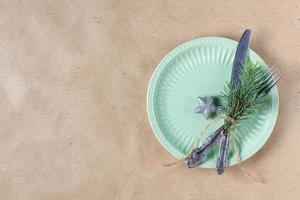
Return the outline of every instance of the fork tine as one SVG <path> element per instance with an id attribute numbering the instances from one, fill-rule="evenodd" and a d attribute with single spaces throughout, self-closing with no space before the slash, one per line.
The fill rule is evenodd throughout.
<path id="1" fill-rule="evenodd" d="M 272 89 L 281 78 L 283 76 L 278 76 L 276 80 L 275 81 L 274 80 L 272 84 L 268 86 L 268 88 L 264 91 L 267 93 Z"/>
<path id="2" fill-rule="evenodd" d="M 271 72 L 275 70 L 277 70 L 277 68 L 273 66 L 267 70 L 267 72 Z"/>
<path id="3" fill-rule="evenodd" d="M 281 76 L 277 76 L 279 77 L 276 77 L 276 79 L 273 79 L 272 82 L 271 82 L 262 89 L 261 90 L 259 93 L 259 94 L 264 93 L 268 93 L 276 84 L 279 80 L 280 80 Z"/>
<path id="4" fill-rule="evenodd" d="M 279 70 L 278 69 L 274 67 L 275 68 L 270 69 L 269 74 L 270 75 L 272 75 L 278 72 Z"/>
<path id="5" fill-rule="evenodd" d="M 259 84 L 261 85 L 265 85 L 270 79 L 272 77 L 272 73 L 268 71 L 269 72 L 266 72 L 263 79 L 261 80 L 260 80 Z"/>
<path id="6" fill-rule="evenodd" d="M 277 72 L 277 73 L 273 75 L 270 79 L 263 82 L 263 86 L 261 90 L 260 89 L 259 94 L 261 94 L 263 92 L 268 92 L 279 80 L 281 76 L 280 77 L 279 72 Z"/>
<path id="7" fill-rule="evenodd" d="M 270 72 L 278 70 L 277 69 L 277 68 L 273 66 L 266 70 L 267 73 Z"/>
<path id="8" fill-rule="evenodd" d="M 279 72 L 273 72 L 275 73 L 270 73 L 265 79 L 264 81 L 259 84 L 262 84 L 263 86 L 264 89 L 272 80 L 274 80 L 275 77 L 279 75 Z"/>
<path id="9" fill-rule="evenodd" d="M 278 69 L 274 67 L 272 67 L 268 70 L 267 70 L 265 74 L 266 78 L 267 79 L 271 77 L 274 73 L 278 72 Z"/>

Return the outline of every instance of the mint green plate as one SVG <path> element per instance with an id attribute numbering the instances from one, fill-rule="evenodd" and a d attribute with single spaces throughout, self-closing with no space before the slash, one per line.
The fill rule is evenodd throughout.
<path id="1" fill-rule="evenodd" d="M 187 153 L 199 131 L 206 126 L 209 121 L 200 114 L 193 113 L 197 103 L 196 98 L 199 96 L 216 96 L 220 95 L 226 82 L 230 80 L 231 70 L 237 42 L 229 39 L 217 37 L 207 37 L 186 42 L 171 51 L 159 64 L 155 70 L 149 85 L 147 97 L 147 107 L 149 120 L 156 137 L 165 148 L 174 156 L 179 159 L 183 157 Z M 259 112 L 240 124 L 239 130 L 236 136 L 236 140 L 239 148 L 241 161 L 245 160 L 253 155 L 262 147 L 269 137 L 275 125 L 279 104 L 278 92 L 275 86 L 271 91 Z M 216 146 L 209 152 L 205 161 L 201 166 L 205 168 L 214 168 L 218 152 L 218 145 L 214 145 Z M 250 50 L 249 56 L 252 62 L 257 62 L 266 67 L 268 67 L 264 62 L 254 51 Z M 221 125 L 222 121 L 220 121 L 205 132 L 199 145 L 202 143 L 205 138 Z M 229 164 L 231 166 L 235 164 L 234 151 L 231 144 Z"/>

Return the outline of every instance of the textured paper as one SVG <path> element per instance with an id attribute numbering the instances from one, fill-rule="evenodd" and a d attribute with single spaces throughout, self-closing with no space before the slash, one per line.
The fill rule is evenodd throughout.
<path id="1" fill-rule="evenodd" d="M 27 1 L 23 0 L 0 2 L 0 189 L 0 200 L 65 200 L 164 199 L 168 200 L 183 199 L 247 199 L 299 199 L 300 169 L 300 135 L 300 57 L 300 1 L 289 0 L 285 1 L 163 1 L 159 0 L 143 1 L 124 0 L 120 1 Z M 205 36 L 222 36 L 237 40 L 246 28 L 252 29 L 251 47 L 270 65 L 278 67 L 284 76 L 278 86 L 280 97 L 280 111 L 277 124 L 268 142 L 255 156 L 240 165 L 229 168 L 222 176 L 218 176 L 214 170 L 200 169 L 189 170 L 183 165 L 166 168 L 161 165 L 175 160 L 160 144 L 153 134 L 148 122 L 146 110 L 146 92 L 149 80 L 157 64 L 169 51 L 183 42 Z"/>

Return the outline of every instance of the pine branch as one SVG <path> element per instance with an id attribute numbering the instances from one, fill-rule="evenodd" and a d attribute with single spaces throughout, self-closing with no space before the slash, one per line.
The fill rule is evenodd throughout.
<path id="1" fill-rule="evenodd" d="M 224 91 L 222 95 L 224 98 L 227 105 L 224 111 L 226 115 L 232 118 L 236 121 L 239 121 L 247 118 L 251 114 L 258 110 L 260 104 L 263 102 L 264 98 L 275 84 L 272 74 L 261 66 L 260 65 L 251 63 L 249 59 L 248 59 L 243 69 L 240 73 L 239 79 L 232 83 L 226 84 Z"/>

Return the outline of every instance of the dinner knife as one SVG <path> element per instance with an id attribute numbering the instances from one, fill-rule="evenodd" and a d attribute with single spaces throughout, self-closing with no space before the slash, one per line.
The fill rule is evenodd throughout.
<path id="1" fill-rule="evenodd" d="M 251 32 L 248 28 L 243 34 L 239 42 L 236 50 L 232 68 L 231 79 L 230 84 L 232 84 L 236 81 L 239 80 L 239 76 L 242 69 L 246 61 L 248 54 L 248 50 Z M 230 134 L 229 132 L 224 135 L 222 135 L 219 150 L 219 154 L 216 165 L 217 172 L 219 175 L 223 173 L 228 165 L 229 143 L 230 145 Z"/>

